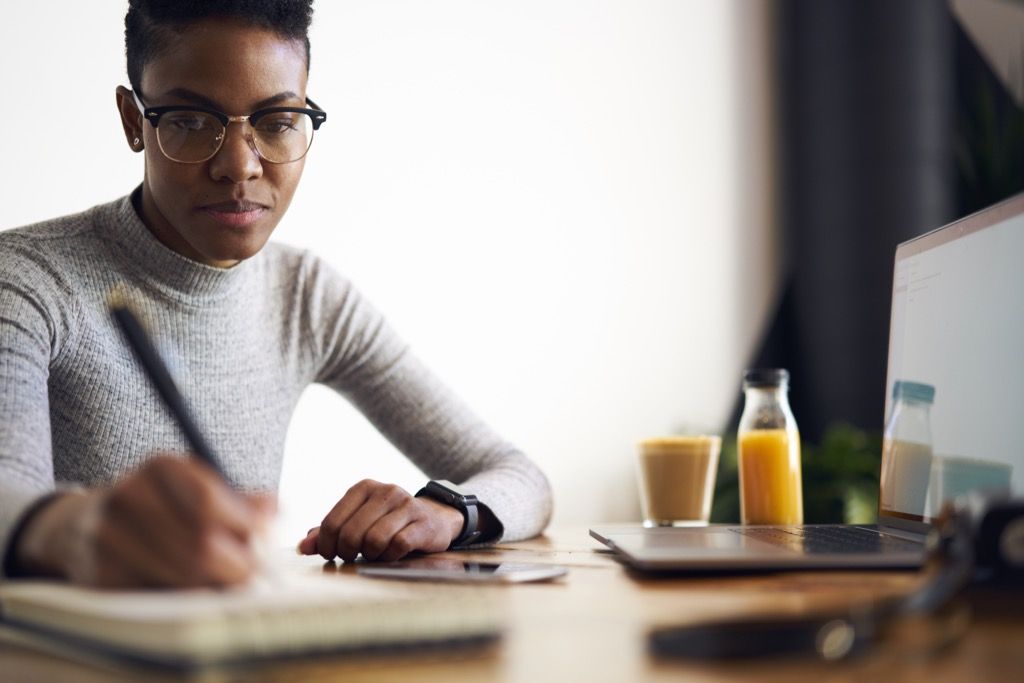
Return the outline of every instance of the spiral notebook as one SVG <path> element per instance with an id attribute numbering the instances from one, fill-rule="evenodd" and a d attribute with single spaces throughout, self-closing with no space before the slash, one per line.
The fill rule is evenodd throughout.
<path id="1" fill-rule="evenodd" d="M 463 644 L 494 639 L 500 632 L 499 618 L 492 602 L 476 590 L 415 590 L 408 586 L 381 584 L 349 576 L 308 575 L 280 577 L 274 584 L 256 583 L 243 588 L 224 590 L 156 591 L 110 591 L 85 589 L 54 581 L 18 580 L 0 583 L 0 623 L 9 640 L 37 645 L 70 656 L 100 657 L 184 669 L 338 652 Z"/>

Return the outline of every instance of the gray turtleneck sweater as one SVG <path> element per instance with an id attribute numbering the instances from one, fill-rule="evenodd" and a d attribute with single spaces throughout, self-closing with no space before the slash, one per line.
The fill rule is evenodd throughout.
<path id="1" fill-rule="evenodd" d="M 141 223 L 129 196 L 83 213 L 0 233 L 0 550 L 6 550 L 19 520 L 34 503 L 63 483 L 99 486 L 109 484 L 156 452 L 184 452 L 185 440 L 113 324 L 107 310 L 107 295 L 118 286 L 142 315 L 171 362 L 195 413 L 231 480 L 245 490 L 277 490 L 286 431 L 300 394 L 313 381 L 331 387 L 347 398 L 428 477 L 453 480 L 477 496 L 500 520 L 505 541 L 538 534 L 548 521 L 552 505 L 549 484 L 539 469 L 512 445 L 498 437 L 435 379 L 348 281 L 310 253 L 274 243 L 232 269 L 216 269 L 185 258 L 161 245 Z M 339 497 L 352 482 L 338 482 Z"/>

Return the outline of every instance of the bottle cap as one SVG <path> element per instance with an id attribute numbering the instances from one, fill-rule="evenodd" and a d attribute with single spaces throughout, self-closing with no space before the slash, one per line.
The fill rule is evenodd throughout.
<path id="1" fill-rule="evenodd" d="M 778 368 L 758 368 L 745 370 L 743 381 L 745 387 L 776 387 L 789 383 L 789 374 L 786 369 Z"/>
<path id="2" fill-rule="evenodd" d="M 893 391 L 893 395 L 894 399 L 898 400 L 902 399 L 932 404 L 934 401 L 936 391 L 934 386 L 927 384 L 901 380 L 894 382 Z"/>

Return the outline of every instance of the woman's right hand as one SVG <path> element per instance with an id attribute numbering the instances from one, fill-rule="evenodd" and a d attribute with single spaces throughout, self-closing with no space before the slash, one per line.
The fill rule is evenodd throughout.
<path id="1" fill-rule="evenodd" d="M 22 574 L 64 577 L 76 584 L 112 588 L 230 586 L 248 580 L 261 566 L 254 549 L 253 536 L 264 531 L 275 503 L 271 497 L 241 494 L 230 489 L 214 471 L 193 457 L 156 456 L 109 488 L 64 492 L 36 511 L 26 522 L 13 553 L 16 569 Z"/>

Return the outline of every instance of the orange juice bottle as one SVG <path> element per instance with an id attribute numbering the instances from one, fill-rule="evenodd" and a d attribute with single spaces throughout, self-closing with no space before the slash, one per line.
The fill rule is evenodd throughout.
<path id="1" fill-rule="evenodd" d="M 747 371 L 744 376 L 745 404 L 739 427 L 738 442 L 738 458 L 740 487 L 741 517 L 743 524 L 802 524 L 803 518 L 800 436 L 787 399 L 789 374 L 785 369 L 757 369 Z"/>

